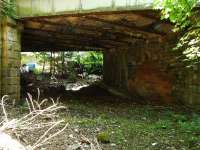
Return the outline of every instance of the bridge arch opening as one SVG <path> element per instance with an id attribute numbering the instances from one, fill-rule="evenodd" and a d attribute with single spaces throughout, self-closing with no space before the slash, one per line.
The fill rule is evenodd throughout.
<path id="1" fill-rule="evenodd" d="M 103 53 L 98 51 L 78 52 L 71 52 L 21 52 L 21 65 L 20 72 L 21 78 L 21 93 L 22 97 L 26 97 L 28 92 L 29 93 L 34 95 L 38 95 L 37 94 L 39 88 L 41 94 L 45 96 L 55 94 L 51 96 L 57 96 L 63 94 L 68 91 L 68 92 L 73 91 L 78 91 L 82 89 L 90 86 L 94 86 L 94 84 L 98 84 L 102 81 L 103 77 Z"/>
<path id="2" fill-rule="evenodd" d="M 99 51 L 103 51 L 104 58 L 103 75 L 103 80 L 105 84 L 118 90 L 123 93 L 133 96 L 137 93 L 143 97 L 154 97 L 151 99 L 162 99 L 167 102 L 171 101 L 171 95 L 172 89 L 171 76 L 165 75 L 166 67 L 163 63 L 167 64 L 167 60 L 170 56 L 165 48 L 170 47 L 170 41 L 175 37 L 173 32 L 171 31 L 172 25 L 164 21 L 160 21 L 159 13 L 149 10 L 137 11 L 110 12 L 100 13 L 94 13 L 71 15 L 63 15 L 40 17 L 35 17 L 25 18 L 20 20 L 23 27 L 21 39 L 22 51 L 51 51 L 56 52 L 56 50 L 63 51 L 92 51 L 90 50 Z"/>

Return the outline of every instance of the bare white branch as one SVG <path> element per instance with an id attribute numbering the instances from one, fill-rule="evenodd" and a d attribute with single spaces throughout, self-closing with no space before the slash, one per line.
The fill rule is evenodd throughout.
<path id="1" fill-rule="evenodd" d="M 28 104 L 29 113 L 25 115 L 18 119 L 9 119 L 5 107 L 5 103 L 9 98 L 9 96 L 5 95 L 7 96 L 2 97 L 1 101 L 1 105 L 4 116 L 5 119 L 0 123 L 0 133 L 7 133 L 11 132 L 12 133 L 16 133 L 20 131 L 20 133 L 23 133 L 23 131 L 28 130 L 34 131 L 34 130 L 43 128 L 43 129 L 47 127 L 48 128 L 33 145 L 34 146 L 28 146 L 24 148 L 27 150 L 32 150 L 36 149 L 44 144 L 49 140 L 53 138 L 65 130 L 67 126 L 67 124 L 61 129 L 57 131 L 52 131 L 52 129 L 54 129 L 59 126 L 65 122 L 66 121 L 62 120 L 55 121 L 54 117 L 55 118 L 57 111 L 66 107 L 62 106 L 58 106 L 58 102 L 56 102 L 51 98 L 49 102 L 53 103 L 42 110 L 43 104 L 44 104 L 49 100 L 45 99 L 40 102 L 39 101 L 40 96 L 40 92 L 38 88 L 38 96 L 36 101 L 35 101 L 30 93 L 28 93 L 28 98 L 26 98 L 27 106 Z M 44 123 L 40 122 L 45 118 L 50 118 L 49 122 Z M 49 133 L 51 131 L 56 133 L 51 134 Z M 19 135 L 17 134 L 16 134 L 14 135 Z"/>

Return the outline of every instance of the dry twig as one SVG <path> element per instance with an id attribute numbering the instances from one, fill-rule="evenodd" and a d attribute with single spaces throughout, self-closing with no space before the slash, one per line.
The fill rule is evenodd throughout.
<path id="1" fill-rule="evenodd" d="M 43 105 L 47 102 L 47 99 L 45 99 L 40 102 L 39 101 L 40 96 L 40 92 L 38 88 L 38 94 L 37 101 L 33 100 L 33 99 L 32 95 L 28 93 L 28 97 L 26 100 L 28 106 L 29 112 L 29 113 L 22 117 L 18 119 L 17 118 L 13 119 L 9 119 L 5 106 L 5 102 L 9 99 L 9 96 L 5 95 L 7 96 L 2 97 L 1 101 L 1 105 L 4 116 L 4 118 L 0 124 L 0 133 L 9 133 L 17 135 L 22 134 L 24 130 L 34 131 L 34 130 L 48 127 L 48 128 L 32 146 L 24 146 L 24 149 L 29 149 L 33 150 L 43 145 L 49 140 L 53 138 L 65 130 L 67 126 L 67 124 L 61 129 L 57 131 L 52 134 L 48 133 L 57 127 L 64 123 L 64 120 L 55 121 L 55 115 L 58 110 L 66 108 L 63 106 L 59 106 L 58 101 L 56 104 L 52 98 L 50 100 L 52 104 L 46 108 L 42 109 Z M 45 117 L 50 119 L 51 120 L 46 123 L 37 123 L 37 122 Z"/>

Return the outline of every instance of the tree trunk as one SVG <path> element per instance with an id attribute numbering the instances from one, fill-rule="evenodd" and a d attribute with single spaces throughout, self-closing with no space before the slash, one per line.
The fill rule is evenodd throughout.
<path id="1" fill-rule="evenodd" d="M 56 63 L 55 56 L 55 52 L 53 52 L 53 75 L 55 75 L 56 69 Z"/>
<path id="2" fill-rule="evenodd" d="M 53 53 L 51 51 L 50 62 L 50 75 L 52 75 L 52 72 L 53 68 L 52 70 L 53 60 Z"/>
<path id="3" fill-rule="evenodd" d="M 45 64 L 46 66 L 46 61 L 44 59 L 43 65 L 42 74 L 44 74 Z"/>
<path id="4" fill-rule="evenodd" d="M 65 52 L 62 52 L 62 76 L 64 76 L 65 63 Z"/>

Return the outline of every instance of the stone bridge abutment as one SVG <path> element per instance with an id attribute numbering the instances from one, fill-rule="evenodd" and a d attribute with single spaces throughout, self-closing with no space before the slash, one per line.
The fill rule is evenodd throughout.
<path id="1" fill-rule="evenodd" d="M 77 12 L 77 6 L 72 6 L 73 10 L 58 12 L 52 15 L 54 8 L 43 5 L 46 8 L 40 7 L 40 10 L 44 10 L 48 12 L 43 12 L 44 16 L 42 16 L 34 9 L 39 1 L 25 0 L 19 0 L 23 5 L 19 5 L 21 18 L 14 20 L 7 17 L 1 18 L 0 23 L 0 96 L 9 95 L 16 99 L 20 99 L 20 51 L 60 51 L 99 50 L 103 50 L 104 56 L 104 82 L 108 85 L 113 87 L 133 97 L 137 94 L 141 97 L 149 101 L 160 101 L 166 103 L 177 102 L 182 102 L 188 104 L 200 104 L 200 72 L 198 66 L 191 69 L 184 69 L 176 64 L 176 54 L 169 51 L 175 45 L 177 37 L 171 30 L 173 26 L 169 22 L 160 20 L 159 12 L 150 10 L 131 10 L 133 6 L 127 7 L 127 3 L 122 3 L 119 8 L 108 5 L 108 7 L 97 8 L 93 9 L 93 4 L 89 7 L 83 6 L 86 10 L 80 10 Z M 52 5 L 57 1 L 52 0 Z M 26 11 L 26 7 L 32 11 Z M 61 4 L 56 5 L 59 8 Z M 44 3 L 49 3 L 45 0 Z"/>
<path id="2" fill-rule="evenodd" d="M 1 96 L 6 95 L 10 95 L 15 99 L 19 100 L 20 98 L 20 70 L 19 72 L 20 64 L 20 58 L 21 54 L 20 53 L 21 49 L 20 36 L 20 27 L 15 20 L 12 19 L 8 17 L 3 17 L 5 18 L 1 18 L 0 23 L 1 24 L 0 29 L 0 78 L 0 94 Z"/>

